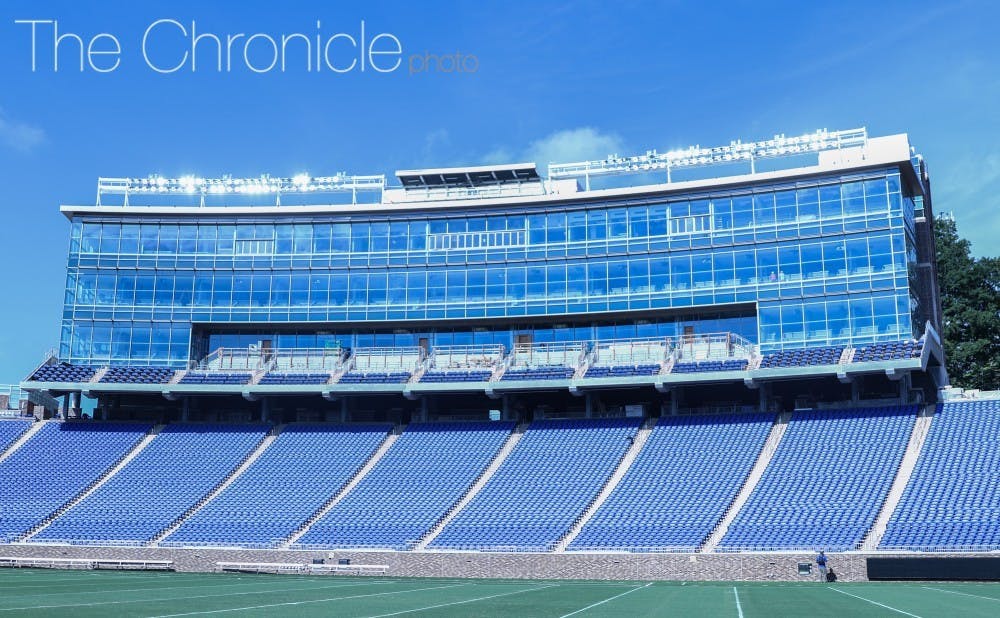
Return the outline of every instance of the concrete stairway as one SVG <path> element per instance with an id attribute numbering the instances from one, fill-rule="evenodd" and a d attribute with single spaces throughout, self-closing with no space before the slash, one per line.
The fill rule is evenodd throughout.
<path id="1" fill-rule="evenodd" d="M 34 527 L 19 540 L 28 541 L 46 528 L 61 515 L 71 509 L 91 495 L 112 478 L 148 446 L 163 429 L 166 425 L 160 424 L 154 426 L 128 453 L 98 479 L 79 494 L 47 517 L 39 524 Z"/>
<path id="2" fill-rule="evenodd" d="M 749 498 L 758 484 L 778 447 L 792 415 L 786 412 L 779 415 L 776 419 L 761 451 L 739 492 L 720 522 L 709 536 L 702 548 L 702 552 L 712 552 L 725 535 L 729 527 Z"/>
<path id="3" fill-rule="evenodd" d="M 36 421 L 23 433 L 4 451 L 0 455 L 0 463 L 10 456 L 19 448 L 38 432 L 48 421 Z"/>
<path id="4" fill-rule="evenodd" d="M 270 446 L 285 427 L 285 425 L 276 425 L 271 430 L 250 454 L 244 459 L 242 463 L 221 482 L 193 506 L 186 511 L 172 523 L 153 538 L 147 545 L 152 547 L 156 546 L 174 532 L 187 520 L 222 492 L 248 469 Z"/>
<path id="5" fill-rule="evenodd" d="M 923 408 L 916 418 L 907 447 L 889 492 L 873 525 L 860 545 L 860 549 L 868 551 L 876 549 L 886 531 L 888 524 L 900 501 L 918 460 L 931 425 L 936 409 L 936 405 L 928 405 Z"/>
<path id="6" fill-rule="evenodd" d="M 567 546 L 575 539 L 586 524 L 615 489 L 633 463 L 651 434 L 657 419 L 649 418 L 638 431 L 633 442 L 620 461 L 617 467 L 600 492 L 586 510 L 576 521 L 570 531 L 555 545 L 554 552 L 564 552 Z"/>
<path id="7" fill-rule="evenodd" d="M 368 460 L 348 482 L 339 490 L 287 539 L 279 547 L 283 549 L 288 548 L 302 537 L 314 523 L 318 521 L 337 505 L 346 495 L 350 493 L 373 468 L 390 449 L 405 429 L 405 426 L 398 426 L 389 433 L 377 449 Z"/>
<path id="8" fill-rule="evenodd" d="M 524 423 L 517 426 L 507 439 L 490 464 L 473 484 L 466 493 L 452 508 L 424 537 L 414 548 L 414 550 L 424 550 L 457 515 L 481 490 L 492 477 L 520 441 L 523 436 L 528 424 Z"/>

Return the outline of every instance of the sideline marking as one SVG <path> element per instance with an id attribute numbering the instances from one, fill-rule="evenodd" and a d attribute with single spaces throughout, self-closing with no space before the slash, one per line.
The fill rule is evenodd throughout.
<path id="1" fill-rule="evenodd" d="M 636 587 L 622 593 L 603 600 L 592 604 L 570 613 L 565 614 L 559 618 L 567 618 L 603 604 L 641 589 L 651 586 L 653 582 L 650 582 L 644 585 Z"/>
<path id="2" fill-rule="evenodd" d="M 978 595 L 956 591 L 948 590 L 925 586 L 920 586 L 925 589 L 938 591 L 953 594 L 989 600 L 996 601 L 1000 602 L 1000 598 Z"/>
<path id="3" fill-rule="evenodd" d="M 558 584 L 550 584 L 550 585 L 504 593 L 447 603 L 418 608 L 404 610 L 390 613 L 367 617 L 368 618 L 383 618 L 432 609 L 470 603 L 499 597 L 508 596 L 535 591 L 558 586 Z"/>
<path id="4" fill-rule="evenodd" d="M 836 588 L 830 588 L 830 590 L 873 604 L 898 613 L 910 616 L 914 618 L 921 618 L 920 616 L 884 604 L 862 597 L 852 594 Z"/>
<path id="5" fill-rule="evenodd" d="M 739 618 L 744 618 L 744 615 L 742 609 L 739 595 L 736 587 L 734 586 L 732 587 L 735 598 L 736 606 Z"/>
<path id="6" fill-rule="evenodd" d="M 456 585 L 441 586 L 385 592 L 368 594 L 343 596 L 323 599 L 317 599 L 289 602 L 244 607 L 230 608 L 153 616 L 149 618 L 173 618 L 186 616 L 221 613 L 278 607 L 295 606 L 313 603 L 320 603 L 341 600 L 398 594 L 420 591 L 451 588 L 469 585 L 470 584 L 454 584 Z"/>
<path id="7" fill-rule="evenodd" d="M 39 605 L 24 607 L 0 608 L 1 612 L 35 609 L 48 609 L 74 607 L 88 607 L 106 605 L 154 602 L 166 602 L 190 599 L 226 597 L 259 594 L 270 594 L 297 591 L 321 590 L 335 588 L 343 588 L 361 586 L 374 585 L 375 581 L 371 583 L 342 584 L 318 587 L 300 588 L 284 588 L 273 590 L 236 592 L 206 595 L 196 595 L 179 597 L 175 596 L 157 599 L 144 598 L 132 600 L 104 601 L 85 603 L 50 605 Z"/>

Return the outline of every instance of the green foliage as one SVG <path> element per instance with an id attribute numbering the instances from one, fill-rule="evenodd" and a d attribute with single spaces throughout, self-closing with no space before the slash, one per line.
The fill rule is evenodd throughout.
<path id="1" fill-rule="evenodd" d="M 938 218 L 935 225 L 938 276 L 943 307 L 944 327 L 943 337 L 948 371 L 952 385 L 964 388 L 991 390 L 1000 389 L 1000 258 L 974 258 L 971 254 L 969 242 L 959 236 L 954 219 Z"/>

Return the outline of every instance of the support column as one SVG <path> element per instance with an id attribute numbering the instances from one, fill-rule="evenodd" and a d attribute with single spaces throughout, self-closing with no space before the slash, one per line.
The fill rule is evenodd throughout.
<path id="1" fill-rule="evenodd" d="M 78 391 L 72 393 L 72 416 L 76 418 L 80 418 L 82 414 L 81 405 L 81 393 Z"/>
<path id="2" fill-rule="evenodd" d="M 62 411 L 62 415 L 63 419 L 67 419 L 69 416 L 69 412 L 71 405 L 70 397 L 70 393 L 66 393 L 63 397 Z"/>
<path id="3" fill-rule="evenodd" d="M 505 394 L 501 396 L 501 420 L 507 421 L 516 420 L 511 418 L 511 413 L 510 406 L 509 395 Z"/>
<path id="4" fill-rule="evenodd" d="M 585 418 L 593 418 L 593 394 L 588 391 L 585 395 Z"/>
<path id="5" fill-rule="evenodd" d="M 674 416 L 678 415 L 679 409 L 679 402 L 678 402 L 680 390 L 679 387 L 674 387 L 670 392 L 670 415 Z"/>
<path id="6" fill-rule="evenodd" d="M 190 422 L 190 414 L 191 402 L 189 397 L 184 397 L 182 400 L 182 411 L 181 418 L 182 422 Z"/>
<path id="7" fill-rule="evenodd" d="M 261 397 L 260 416 L 260 421 L 265 423 L 269 421 L 270 415 L 270 399 L 267 397 Z"/>
<path id="8" fill-rule="evenodd" d="M 341 407 L 340 412 L 340 423 L 346 423 L 348 418 L 348 403 L 346 398 L 340 400 Z"/>
<path id="9" fill-rule="evenodd" d="M 863 378 L 861 376 L 857 376 L 851 383 L 851 398 L 852 404 L 856 404 L 859 402 L 861 393 L 861 385 L 860 383 Z"/>
<path id="10" fill-rule="evenodd" d="M 767 412 L 771 393 L 771 385 L 768 383 L 761 383 L 758 389 L 759 397 L 759 412 Z"/>
<path id="11" fill-rule="evenodd" d="M 429 406 L 428 397 L 429 396 L 425 395 L 420 398 L 420 422 L 427 422 L 429 419 Z"/>

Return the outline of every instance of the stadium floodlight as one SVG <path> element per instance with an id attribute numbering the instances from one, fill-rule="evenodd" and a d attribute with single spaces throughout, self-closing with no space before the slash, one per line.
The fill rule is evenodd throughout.
<path id="1" fill-rule="evenodd" d="M 356 202 L 358 192 L 381 192 L 385 187 L 385 175 L 352 175 L 342 172 L 333 176 L 313 177 L 306 173 L 300 173 L 290 177 L 274 177 L 267 175 L 250 178 L 236 178 L 229 176 L 208 179 L 192 175 L 175 178 L 152 175 L 145 178 L 99 178 L 97 204 L 101 205 L 101 197 L 107 195 L 122 195 L 126 206 L 130 195 L 157 195 L 180 194 L 200 196 L 203 204 L 205 195 L 239 194 L 244 195 L 274 194 L 276 203 L 280 204 L 280 194 L 350 192 Z"/>
<path id="2" fill-rule="evenodd" d="M 612 155 L 602 160 L 549 165 L 549 178 L 554 179 L 585 177 L 589 189 L 589 177 L 665 170 L 670 181 L 670 169 L 739 162 L 750 162 L 751 172 L 755 171 L 754 162 L 759 159 L 817 153 L 821 151 L 863 146 L 867 144 L 867 128 L 859 128 L 832 132 L 825 129 L 799 136 L 788 137 L 783 134 L 775 135 L 772 139 L 755 142 L 732 141 L 729 145 L 705 148 L 698 145 L 662 153 L 652 150 L 641 156 L 623 157 Z"/>

